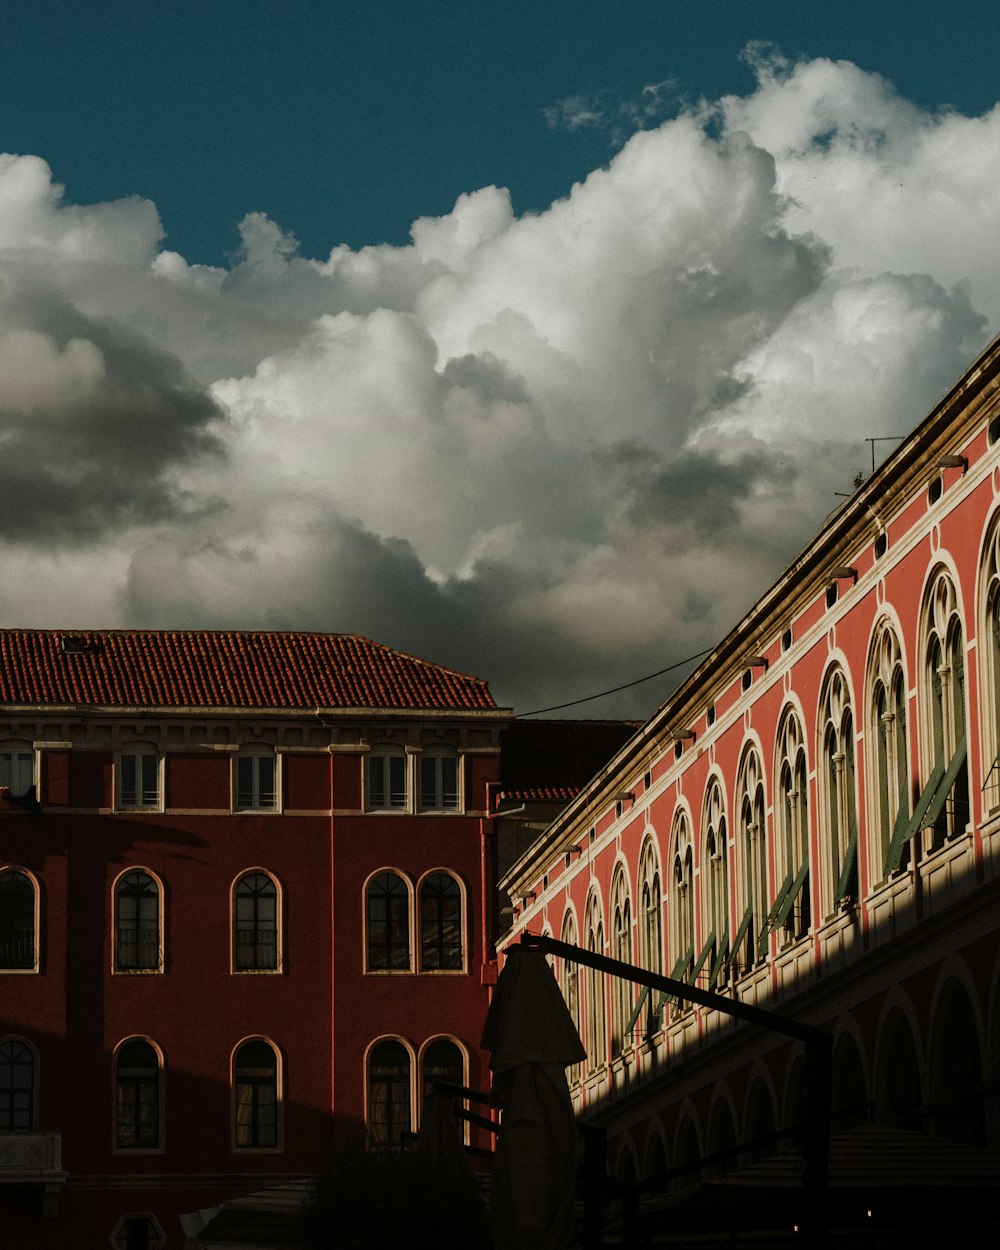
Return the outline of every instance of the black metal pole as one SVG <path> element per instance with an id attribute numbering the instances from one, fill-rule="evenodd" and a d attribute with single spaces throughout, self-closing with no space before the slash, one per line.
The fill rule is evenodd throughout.
<path id="1" fill-rule="evenodd" d="M 804 1149 L 803 1206 L 799 1224 L 800 1244 L 807 1250 L 824 1250 L 827 1241 L 829 1143 L 832 1079 L 832 1036 L 827 1032 L 755 1006 L 546 936 L 522 932 L 521 944 L 568 960 L 721 1012 L 805 1043 L 806 1113 Z"/>

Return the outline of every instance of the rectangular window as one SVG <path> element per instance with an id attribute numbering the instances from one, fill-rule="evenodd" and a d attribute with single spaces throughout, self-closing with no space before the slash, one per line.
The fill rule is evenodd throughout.
<path id="1" fill-rule="evenodd" d="M 157 754 L 149 752 L 130 752 L 121 754 L 119 765 L 120 782 L 119 787 L 119 803 L 122 808 L 158 808 L 160 803 L 159 782 L 159 758 Z"/>
<path id="2" fill-rule="evenodd" d="M 237 807 L 241 810 L 272 811 L 277 810 L 277 778 L 276 757 L 272 755 L 256 754 L 237 757 Z"/>
<path id="3" fill-rule="evenodd" d="M 453 755 L 426 755 L 421 756 L 421 810 L 457 810 L 459 806 L 458 765 L 458 757 Z"/>
<path id="4" fill-rule="evenodd" d="M 20 797 L 26 794 L 34 785 L 34 752 L 17 750 L 0 753 L 0 786 L 9 788 L 11 796 Z"/>
<path id="5" fill-rule="evenodd" d="M 401 754 L 371 755 L 368 762 L 368 807 L 374 810 L 406 809 L 407 804 L 407 786 L 406 781 L 407 763 L 406 756 Z"/>

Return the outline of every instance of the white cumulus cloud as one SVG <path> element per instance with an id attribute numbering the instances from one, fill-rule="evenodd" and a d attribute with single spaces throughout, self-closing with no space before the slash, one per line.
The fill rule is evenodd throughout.
<path id="1" fill-rule="evenodd" d="M 139 199 L 84 206 L 69 204 L 41 158 L 0 156 L 0 542 L 8 575 L 0 592 L 0 619 L 9 624 L 304 627 L 362 632 L 490 678 L 498 697 L 525 709 L 619 684 L 712 644 L 782 568 L 866 461 L 865 438 L 907 432 L 1000 323 L 998 238 L 1000 111 L 976 118 L 916 108 L 882 79 L 841 61 L 792 62 L 755 48 L 756 89 L 747 96 L 699 103 L 656 125 L 662 83 L 611 160 L 542 212 L 516 216 L 504 188 L 470 188 L 448 215 L 414 221 L 409 245 L 351 249 L 332 239 L 327 257 L 306 257 L 280 224 L 251 211 L 240 225 L 241 248 L 228 268 L 201 267 L 164 248 L 156 207 Z M 597 714 L 646 711 L 666 690 L 655 682 L 616 704 L 591 704 Z M 584 124 L 588 102 L 552 113 L 563 124 Z"/>

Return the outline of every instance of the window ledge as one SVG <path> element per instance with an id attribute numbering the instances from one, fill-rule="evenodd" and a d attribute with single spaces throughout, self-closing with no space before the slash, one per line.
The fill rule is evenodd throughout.
<path id="1" fill-rule="evenodd" d="M 283 968 L 263 968 L 259 969 L 255 968 L 231 968 L 231 975 L 236 976 L 280 976 L 284 974 Z"/>
<path id="2" fill-rule="evenodd" d="M 124 969 L 112 968 L 111 972 L 113 976 L 129 977 L 160 976 L 166 975 L 162 967 L 153 969 Z"/>

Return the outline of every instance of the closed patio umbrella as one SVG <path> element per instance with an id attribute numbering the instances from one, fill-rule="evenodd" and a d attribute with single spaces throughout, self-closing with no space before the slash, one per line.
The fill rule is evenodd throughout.
<path id="1" fill-rule="evenodd" d="M 543 952 L 519 947 L 509 952 L 485 1021 L 482 1046 L 491 1053 L 490 1067 L 493 1073 L 493 1095 L 502 1115 L 493 1171 L 491 1207 L 495 1250 L 564 1250 L 572 1240 L 576 1153 L 575 1123 L 564 1068 L 585 1058 L 585 1050 Z"/>

